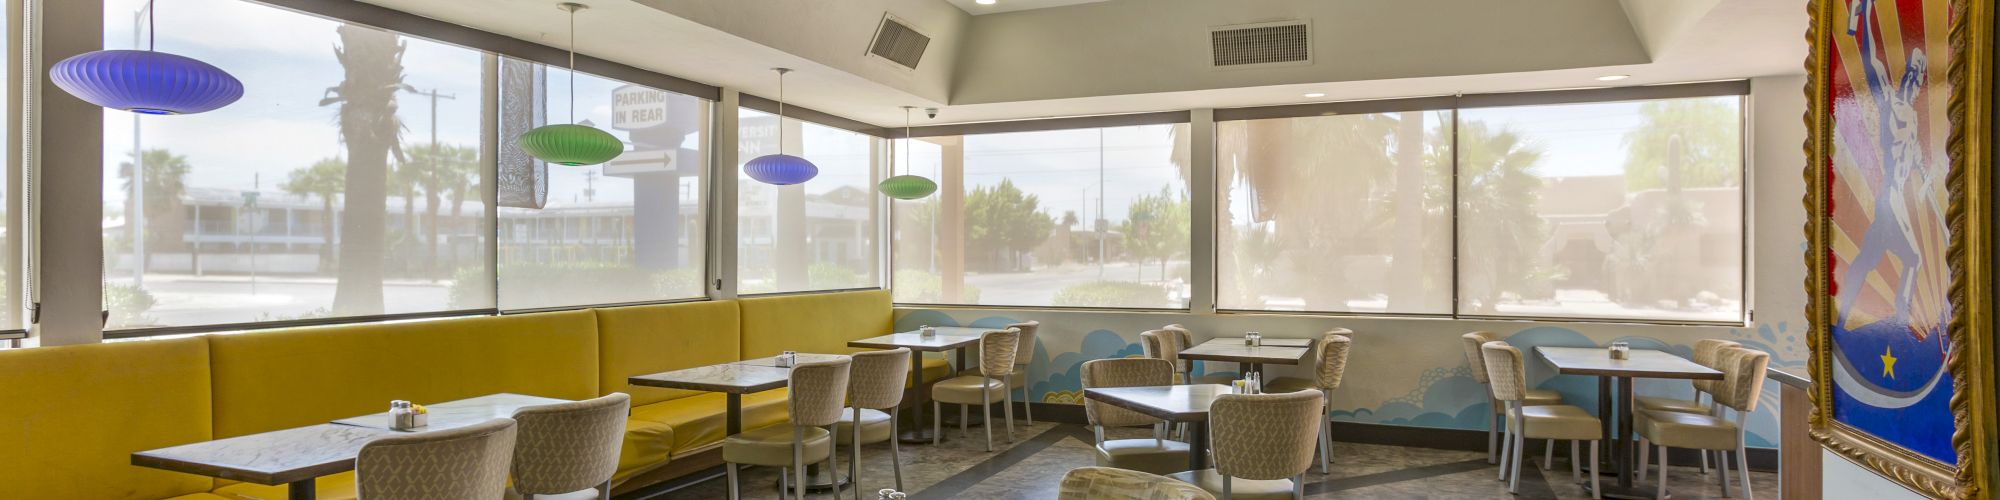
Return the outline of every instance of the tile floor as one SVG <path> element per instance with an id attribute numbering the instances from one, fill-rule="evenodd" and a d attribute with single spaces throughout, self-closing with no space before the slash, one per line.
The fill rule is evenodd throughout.
<path id="1" fill-rule="evenodd" d="M 1091 435 L 1087 426 L 1042 422 L 1030 427 L 1017 421 L 1017 441 L 1009 444 L 996 433 L 994 452 L 984 452 L 981 429 L 972 427 L 969 439 L 957 439 L 957 429 L 946 428 L 947 440 L 940 446 L 902 444 L 905 489 L 916 499 L 982 500 L 987 499 L 1054 499 L 1059 478 L 1070 468 L 1093 465 Z M 1469 499 L 1508 498 L 1505 482 L 1494 480 L 1498 469 L 1484 461 L 1485 453 L 1335 442 L 1333 474 L 1306 473 L 1308 499 Z M 1583 488 L 1571 480 L 1566 447 L 1559 449 L 1552 470 L 1532 469 L 1522 476 L 1518 499 L 1589 499 Z M 864 445 L 860 480 L 864 500 L 875 500 L 875 490 L 894 486 L 887 444 Z M 1670 485 L 1676 499 L 1722 498 L 1714 473 L 1704 476 L 1694 467 L 1673 467 Z M 664 500 L 726 498 L 725 482 L 720 477 L 669 492 L 631 495 L 633 499 Z M 744 499 L 778 499 L 775 484 L 778 472 L 773 468 L 747 468 L 742 472 Z M 1752 472 L 1752 492 L 1763 498 L 1778 498 L 1776 473 Z M 841 449 L 840 468 L 845 469 L 848 450 Z M 853 489 L 843 490 L 840 498 L 855 498 Z M 1536 452 L 1529 463 L 1540 464 L 1541 456 Z M 1142 430 L 1126 430 L 1118 433 L 1143 434 Z M 1531 444 L 1529 450 L 1540 452 L 1542 447 Z M 811 498 L 831 498 L 823 494 Z"/>

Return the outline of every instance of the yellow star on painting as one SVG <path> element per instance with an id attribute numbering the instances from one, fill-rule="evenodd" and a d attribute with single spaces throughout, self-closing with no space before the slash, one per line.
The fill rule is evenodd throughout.
<path id="1" fill-rule="evenodd" d="M 1894 368 L 1894 364 L 1898 359 L 1891 355 L 1889 348 L 1885 347 L 1885 353 L 1879 358 L 1883 361 L 1884 376 L 1890 379 L 1895 379 Z"/>

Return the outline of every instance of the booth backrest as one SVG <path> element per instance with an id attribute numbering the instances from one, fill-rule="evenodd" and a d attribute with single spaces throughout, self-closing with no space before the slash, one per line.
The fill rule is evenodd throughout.
<path id="1" fill-rule="evenodd" d="M 207 337 L 0 351 L 0 455 L 6 463 L 0 467 L 0 499 L 84 498 L 97 499 L 156 499 L 209 491 L 214 481 L 203 477 L 129 465 L 130 453 L 211 439 L 210 364 Z"/>
<path id="2" fill-rule="evenodd" d="M 214 432 L 217 437 L 229 437 L 327 422 L 335 419 L 385 411 L 389 401 L 399 399 L 424 403 L 441 402 L 503 392 L 576 400 L 598 396 L 598 338 L 595 313 L 585 310 L 560 312 L 400 323 L 321 327 L 266 333 L 211 336 L 215 407 Z"/>
<path id="3" fill-rule="evenodd" d="M 742 358 L 750 358 L 776 355 L 786 350 L 823 353 L 850 353 L 859 350 L 846 346 L 847 341 L 891 333 L 893 326 L 893 306 L 890 290 L 861 291 L 739 299 L 742 321 Z"/>
<path id="4" fill-rule="evenodd" d="M 702 302 L 595 309 L 599 332 L 600 377 L 598 384 L 601 393 L 624 392 L 632 397 L 631 405 L 635 407 L 700 394 L 694 391 L 631 386 L 626 383 L 628 377 L 737 361 L 741 349 L 739 309 L 735 301 L 707 301 Z"/>

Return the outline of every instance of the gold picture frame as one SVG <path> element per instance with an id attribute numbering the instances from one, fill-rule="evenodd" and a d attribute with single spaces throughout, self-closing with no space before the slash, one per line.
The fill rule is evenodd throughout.
<path id="1" fill-rule="evenodd" d="M 1832 418 L 1835 392 L 1831 339 L 1835 311 L 1829 293 L 1833 288 L 1830 247 L 1835 223 L 1829 205 L 1835 118 L 1830 103 L 1834 84 L 1829 60 L 1834 30 L 1852 27 L 1847 10 L 1859 0 L 1810 0 L 1810 12 L 1806 126 L 1806 247 L 1810 365 L 1814 381 L 1811 435 L 1831 451 L 1922 494 L 1936 498 L 1990 498 L 1994 458 L 1993 264 L 1993 185 L 1994 3 L 1990 0 L 1874 0 L 1879 3 L 1923 2 L 1926 8 L 1937 3 L 1950 13 L 1947 32 L 1951 58 L 1945 75 L 1952 87 L 1946 108 L 1950 126 L 1944 147 L 1948 161 L 1945 219 L 1949 236 L 1943 258 L 1949 267 L 1949 284 L 1944 294 L 1952 312 L 1942 331 L 1949 355 L 1943 356 L 1943 367 L 1951 376 L 1950 418 L 1954 423 L 1950 443 L 1957 465 L 1950 465 Z"/>

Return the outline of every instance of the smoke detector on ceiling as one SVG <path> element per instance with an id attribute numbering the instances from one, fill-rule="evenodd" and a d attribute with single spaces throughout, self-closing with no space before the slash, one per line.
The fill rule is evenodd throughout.
<path id="1" fill-rule="evenodd" d="M 868 52 L 871 56 L 885 60 L 903 68 L 914 70 L 918 65 L 926 49 L 932 38 L 912 27 L 906 22 L 886 12 L 870 45 Z"/>
<path id="2" fill-rule="evenodd" d="M 1310 23 L 1305 19 L 1211 27 L 1209 33 L 1211 67 L 1219 69 L 1239 69 L 1281 66 L 1310 65 L 1312 60 Z"/>

